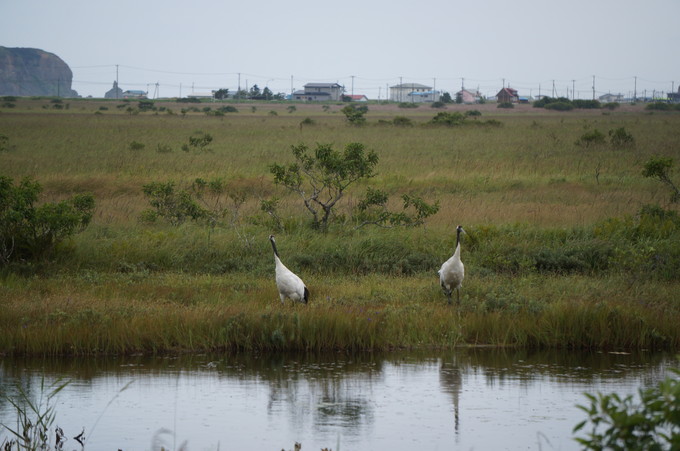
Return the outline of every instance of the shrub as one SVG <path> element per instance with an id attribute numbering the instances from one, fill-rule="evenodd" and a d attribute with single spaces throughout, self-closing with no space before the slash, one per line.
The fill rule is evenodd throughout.
<path id="1" fill-rule="evenodd" d="M 389 211 L 387 207 L 388 199 L 388 194 L 378 189 L 374 189 L 369 187 L 364 197 L 358 204 L 356 213 L 353 219 L 358 223 L 357 229 L 367 225 L 375 225 L 383 228 L 406 227 L 413 227 L 423 225 L 426 218 L 439 212 L 439 202 L 430 205 L 419 197 L 406 194 L 402 195 L 403 207 L 402 211 L 398 212 Z"/>
<path id="2" fill-rule="evenodd" d="M 444 102 L 440 101 L 435 101 L 437 102 L 433 102 L 431 105 L 432 108 L 445 108 L 446 106 Z"/>
<path id="3" fill-rule="evenodd" d="M 502 102 L 497 105 L 497 108 L 501 108 L 510 109 L 514 108 L 514 104 L 510 102 Z"/>
<path id="4" fill-rule="evenodd" d="M 142 213 L 142 219 L 147 222 L 154 222 L 158 216 L 165 219 L 172 225 L 176 226 L 181 224 L 188 219 L 196 220 L 206 217 L 206 212 L 196 202 L 189 191 L 185 190 L 176 190 L 174 182 L 153 182 L 143 186 L 143 192 L 148 199 L 154 210 L 148 210 Z"/>
<path id="5" fill-rule="evenodd" d="M 632 135 L 626 131 L 624 127 L 622 127 L 609 131 L 610 142 L 613 147 L 625 147 L 634 145 L 634 139 Z"/>
<path id="6" fill-rule="evenodd" d="M 654 102 L 646 105 L 645 109 L 647 110 L 666 111 L 670 111 L 674 109 L 674 106 L 668 103 L 664 102 Z"/>
<path id="7" fill-rule="evenodd" d="M 602 107 L 603 108 L 610 110 L 612 110 L 616 109 L 620 107 L 620 104 L 617 102 L 610 102 L 603 104 Z"/>
<path id="8" fill-rule="evenodd" d="M 238 113 L 238 109 L 235 107 L 231 105 L 227 105 L 219 108 L 216 110 L 224 113 Z"/>
<path id="9" fill-rule="evenodd" d="M 393 125 L 401 127 L 408 127 L 413 126 L 413 123 L 411 119 L 407 117 L 403 116 L 397 116 L 393 119 L 392 123 Z"/>
<path id="10" fill-rule="evenodd" d="M 13 148 L 9 143 L 9 137 L 3 134 L 0 134 L 0 152 L 7 151 L 11 150 Z"/>
<path id="11" fill-rule="evenodd" d="M 576 99 L 572 101 L 572 103 L 575 108 L 582 109 L 597 109 L 601 108 L 601 103 L 597 100 L 592 100 Z"/>
<path id="12" fill-rule="evenodd" d="M 78 194 L 67 200 L 55 203 L 46 203 L 36 206 L 42 187 L 38 182 L 25 177 L 16 187 L 10 177 L 0 176 L 0 264 L 6 265 L 13 261 L 40 260 L 49 257 L 63 240 L 84 229 L 90 223 L 94 209 L 94 197 L 90 194 Z"/>
<path id="13" fill-rule="evenodd" d="M 400 102 L 398 105 L 399 108 L 407 109 L 412 108 L 418 108 L 419 106 L 418 104 L 410 102 Z"/>
<path id="14" fill-rule="evenodd" d="M 204 151 L 209 152 L 210 150 L 208 147 L 213 140 L 212 135 L 199 131 L 189 137 L 189 143 L 182 146 L 182 150 L 186 152 L 192 149 L 200 151 Z"/>
<path id="15" fill-rule="evenodd" d="M 465 119 L 464 115 L 458 112 L 438 112 L 434 117 L 428 124 L 437 125 L 454 126 L 463 124 Z"/>
<path id="16" fill-rule="evenodd" d="M 560 101 L 562 102 L 555 102 L 549 103 L 543 108 L 559 111 L 568 111 L 573 110 L 574 106 L 571 102 L 566 102 Z"/>
<path id="17" fill-rule="evenodd" d="M 465 116 L 468 117 L 479 117 L 483 114 L 478 110 L 469 110 L 465 112 Z"/>
<path id="18" fill-rule="evenodd" d="M 672 190 L 671 198 L 671 202 L 676 202 L 680 201 L 680 189 L 673 181 L 670 176 L 673 165 L 673 158 L 652 158 L 646 162 L 642 174 L 643 176 L 649 178 L 656 178 L 667 186 Z"/>
<path id="19" fill-rule="evenodd" d="M 576 145 L 588 148 L 589 146 L 594 145 L 603 144 L 606 140 L 605 135 L 598 130 L 594 129 L 587 132 L 582 135 L 575 143 Z"/>
<path id="20" fill-rule="evenodd" d="M 362 125 L 366 122 L 366 118 L 364 116 L 368 111 L 368 107 L 365 105 L 357 106 L 353 104 L 349 104 L 342 108 L 341 111 L 346 117 L 347 121 L 352 125 L 358 126 Z"/>
<path id="21" fill-rule="evenodd" d="M 592 430 L 584 437 L 575 439 L 584 449 L 597 450 L 609 449 L 616 450 L 652 450 L 677 449 L 680 445 L 680 379 L 668 376 L 654 387 L 638 390 L 639 402 L 635 402 L 632 395 L 622 398 L 615 393 L 605 395 L 600 393 L 596 395 L 586 394 L 590 406 L 577 406 L 587 414 L 587 419 L 574 426 L 574 432 L 580 432 L 587 424 L 592 423 Z M 670 369 L 678 376 L 680 372 L 676 369 Z"/>
<path id="22" fill-rule="evenodd" d="M 144 112 L 153 110 L 154 106 L 154 102 L 150 100 L 140 100 L 138 103 L 138 108 L 139 110 Z"/>
<path id="23" fill-rule="evenodd" d="M 132 141 L 128 146 L 129 150 L 134 151 L 139 151 L 144 149 L 145 148 L 145 144 L 136 141 Z"/>

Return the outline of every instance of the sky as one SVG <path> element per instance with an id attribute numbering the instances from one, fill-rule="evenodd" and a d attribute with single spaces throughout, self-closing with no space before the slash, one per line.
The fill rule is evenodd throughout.
<path id="1" fill-rule="evenodd" d="M 249 89 L 254 85 L 287 94 L 312 82 L 336 82 L 344 86 L 347 94 L 364 94 L 370 99 L 388 98 L 388 87 L 401 83 L 419 83 L 454 94 L 463 87 L 491 96 L 504 87 L 516 88 L 521 96 L 550 95 L 589 98 L 607 93 L 642 96 L 677 90 L 680 83 L 680 60 L 677 49 L 680 42 L 680 0 L 339 0 L 179 1 L 171 0 L 0 0 L 0 46 L 36 48 L 55 54 L 67 63 L 73 72 L 72 87 L 82 96 L 103 97 L 117 79 L 122 90 L 145 90 L 151 98 L 181 96 L 221 89 Z"/>

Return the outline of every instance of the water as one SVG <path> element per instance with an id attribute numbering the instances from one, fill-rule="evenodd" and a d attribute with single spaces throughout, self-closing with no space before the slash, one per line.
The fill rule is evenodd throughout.
<path id="1" fill-rule="evenodd" d="M 45 360 L 0 359 L 0 393 L 16 398 L 19 384 L 32 396 L 39 396 L 42 378 L 48 384 L 62 377 L 71 382 L 53 400 L 57 417 L 56 422 L 67 434 L 66 450 L 82 448 L 73 438 L 85 428 L 86 450 L 131 450 L 180 449 L 183 444 L 189 450 L 292 450 L 296 441 L 302 444 L 302 450 L 452 450 L 578 449 L 571 429 L 586 416 L 575 405 L 587 403 L 583 392 L 632 394 L 661 380 L 677 362 L 671 356 L 660 354 L 537 352 L 482 349 L 468 349 L 448 352 L 309 356 L 224 356 L 199 355 L 150 359 L 142 357 Z M 0 422 L 14 427 L 16 412 L 5 399 L 0 402 Z M 0 433 L 0 443 L 9 436 L 4 431 Z"/>

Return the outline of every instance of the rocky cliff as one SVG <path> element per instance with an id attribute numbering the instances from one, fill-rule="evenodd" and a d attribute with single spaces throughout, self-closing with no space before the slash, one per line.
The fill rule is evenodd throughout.
<path id="1" fill-rule="evenodd" d="M 77 97 L 78 93 L 71 89 L 73 73 L 65 62 L 57 56 L 39 49 L 25 48 L 8 48 L 0 46 L 0 95 L 25 96 L 44 96 Z"/>

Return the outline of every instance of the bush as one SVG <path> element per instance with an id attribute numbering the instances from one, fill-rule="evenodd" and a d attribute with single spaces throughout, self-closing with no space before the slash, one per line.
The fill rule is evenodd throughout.
<path id="1" fill-rule="evenodd" d="M 566 102 L 560 101 L 562 102 L 555 102 L 549 103 L 543 108 L 559 111 L 568 111 L 573 110 L 574 106 L 571 102 Z"/>
<path id="2" fill-rule="evenodd" d="M 673 109 L 677 109 L 674 105 L 664 102 L 654 102 L 646 105 L 645 109 L 647 110 L 666 111 L 672 111 Z"/>
<path id="3" fill-rule="evenodd" d="M 622 398 L 615 393 L 607 395 L 599 395 L 585 394 L 591 404 L 587 406 L 577 406 L 587 414 L 588 418 L 575 426 L 574 432 L 582 431 L 588 423 L 592 423 L 592 430 L 583 438 L 576 438 L 576 441 L 586 449 L 597 450 L 609 449 L 616 450 L 674 450 L 680 448 L 680 378 L 668 377 L 654 387 L 639 390 L 639 403 L 635 402 L 632 395 Z M 680 375 L 679 370 L 671 369 L 676 375 Z"/>
<path id="4" fill-rule="evenodd" d="M 454 126 L 463 124 L 465 120 L 465 116 L 458 112 L 438 112 L 434 117 L 428 124 L 437 125 Z"/>
<path id="5" fill-rule="evenodd" d="M 398 104 L 399 109 L 400 108 L 406 109 L 413 108 L 418 108 L 419 106 L 418 104 L 410 102 L 402 102 Z"/>
<path id="6" fill-rule="evenodd" d="M 610 142 L 612 146 L 617 147 L 625 147 L 634 145 L 634 139 L 632 135 L 626 131 L 624 127 L 621 127 L 616 129 L 609 131 Z"/>
<path id="7" fill-rule="evenodd" d="M 226 105 L 228 106 L 223 106 L 217 109 L 217 111 L 224 113 L 238 113 L 238 109 L 235 107 L 231 105 Z"/>
<path id="8" fill-rule="evenodd" d="M 576 99 L 572 101 L 572 103 L 575 108 L 582 109 L 597 109 L 601 108 L 601 103 L 597 100 L 590 100 Z"/>
<path id="9" fill-rule="evenodd" d="M 588 148 L 589 146 L 603 144 L 607 141 L 605 135 L 598 130 L 594 129 L 587 132 L 582 135 L 575 143 L 576 145 Z"/>
<path id="10" fill-rule="evenodd" d="M 90 223 L 94 209 L 94 197 L 90 194 L 78 194 L 67 200 L 55 203 L 46 203 L 36 206 L 42 187 L 38 182 L 25 177 L 16 187 L 10 177 L 0 176 L 0 265 L 5 265 L 15 261 L 41 260 L 50 257 L 63 240 L 84 229 Z"/>
<path id="11" fill-rule="evenodd" d="M 413 126 L 413 123 L 411 119 L 407 117 L 403 116 L 395 116 L 392 122 L 394 126 L 404 127 L 408 127 Z"/>
<path id="12" fill-rule="evenodd" d="M 189 191 L 185 190 L 176 190 L 174 182 L 153 182 L 143 186 L 143 192 L 148 199 L 154 210 L 147 210 L 142 213 L 142 220 L 146 222 L 154 222 L 156 218 L 160 217 L 166 220 L 172 225 L 176 226 L 181 224 L 188 219 L 196 220 L 206 218 L 207 212 L 198 205 Z"/>
<path id="13" fill-rule="evenodd" d="M 502 102 L 497 105 L 497 108 L 503 108 L 510 109 L 514 108 L 514 104 L 510 102 Z"/>

